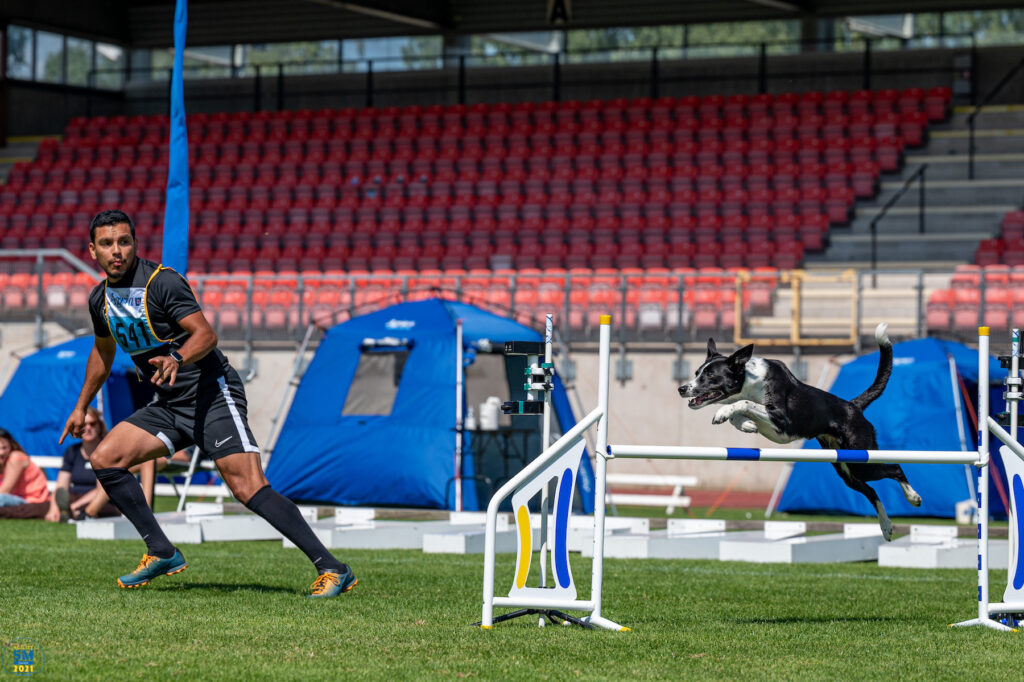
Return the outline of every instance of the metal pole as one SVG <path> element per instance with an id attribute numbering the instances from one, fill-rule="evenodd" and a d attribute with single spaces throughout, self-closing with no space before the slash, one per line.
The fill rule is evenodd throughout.
<path id="1" fill-rule="evenodd" d="M 251 272 L 248 278 L 248 286 L 246 306 L 247 308 L 247 316 L 245 328 L 246 367 L 251 376 L 254 372 L 254 353 L 253 330 L 253 309 L 254 277 Z M 300 306 L 301 304 L 301 292 L 300 294 Z"/>
<path id="2" fill-rule="evenodd" d="M 767 61 L 767 46 L 763 41 L 759 48 L 758 71 L 758 93 L 765 93 L 767 90 L 767 77 L 766 73 Z"/>
<path id="3" fill-rule="evenodd" d="M 866 38 L 863 59 L 863 80 L 862 87 L 867 90 L 871 89 L 871 40 Z"/>
<path id="4" fill-rule="evenodd" d="M 975 176 L 974 169 L 975 139 L 975 130 L 974 113 L 968 118 L 969 135 L 968 142 L 968 179 L 973 180 Z"/>
<path id="5" fill-rule="evenodd" d="M 459 55 L 458 60 L 458 103 L 462 104 L 466 104 L 466 70 L 465 55 Z"/>
<path id="6" fill-rule="evenodd" d="M 872 288 L 877 288 L 877 219 L 871 222 L 870 227 L 871 243 L 870 241 L 871 249 Z"/>
<path id="7" fill-rule="evenodd" d="M 924 234 L 925 230 L 925 216 L 926 200 L 925 196 L 926 182 L 926 164 L 920 168 L 919 185 L 919 213 L 918 217 L 919 227 L 919 234 Z"/>
<path id="8" fill-rule="evenodd" d="M 561 97 L 561 74 L 560 53 L 554 53 L 553 58 L 552 93 L 552 99 L 555 101 L 560 101 Z"/>
<path id="9" fill-rule="evenodd" d="M 599 356 L 598 411 L 600 415 L 597 428 L 594 458 L 595 463 L 594 534 L 594 550 L 592 568 L 592 580 L 590 600 L 594 605 L 591 620 L 601 618 L 603 574 L 603 558 L 605 534 L 605 523 L 608 433 L 608 411 L 609 407 L 611 315 L 602 315 L 600 319 L 599 344 Z"/>
<path id="10" fill-rule="evenodd" d="M 657 99 L 660 95 L 660 80 L 658 56 L 658 47 L 653 47 L 651 51 L 650 84 L 650 97 L 653 99 Z"/>
<path id="11" fill-rule="evenodd" d="M 986 421 L 989 415 L 989 350 L 990 340 L 988 327 L 979 327 L 979 339 L 978 360 L 979 364 L 978 385 L 978 421 L 979 427 L 978 458 L 982 465 L 978 471 L 978 577 L 979 581 L 978 598 L 978 617 L 983 623 L 989 619 L 988 609 L 989 595 L 988 572 L 988 522 L 989 506 L 988 502 L 989 470 L 989 431 Z"/>
<path id="12" fill-rule="evenodd" d="M 861 280 L 858 273 L 850 278 L 852 303 L 851 308 L 851 323 L 853 332 L 852 335 L 855 347 L 859 353 L 861 341 L 861 334 L 862 316 L 863 310 L 862 306 L 863 292 L 861 286 Z"/>
<path id="13" fill-rule="evenodd" d="M 367 60 L 366 94 L 366 107 L 374 107 L 374 83 L 373 60 Z"/>
<path id="14" fill-rule="evenodd" d="M 548 550 L 548 520 L 549 498 L 549 482 L 541 489 L 541 518 L 539 555 L 540 567 L 540 588 L 547 588 Z M 542 426 L 542 451 L 548 448 L 551 443 L 551 391 L 544 391 L 544 406 Z M 549 313 L 545 317 L 545 346 L 544 361 L 546 367 L 552 364 L 553 315 Z M 539 627 L 545 627 L 546 617 L 541 613 L 538 623 Z M 535 380 L 531 376 L 530 384 Z"/>
<path id="15" fill-rule="evenodd" d="M 277 82 L 277 111 L 283 111 L 285 107 L 284 104 L 284 84 L 285 82 L 283 68 L 283 63 L 278 63 Z"/>
<path id="16" fill-rule="evenodd" d="M 463 384 L 464 380 L 463 365 L 463 332 L 462 319 L 457 319 L 456 324 L 456 392 L 455 407 L 456 417 L 454 477 L 455 497 L 455 511 L 463 511 L 462 482 L 461 476 L 463 435 Z"/>
<path id="17" fill-rule="evenodd" d="M 917 274 L 917 323 L 916 336 L 921 339 L 924 335 L 924 327 L 923 323 L 924 317 L 924 273 L 920 269 Z"/>
<path id="18" fill-rule="evenodd" d="M 253 112 L 260 111 L 262 107 L 261 76 L 261 68 L 258 63 L 255 67 L 255 72 L 253 90 Z"/>
<path id="19" fill-rule="evenodd" d="M 45 344 L 43 325 L 43 308 L 45 301 L 44 296 L 43 281 L 44 259 L 42 253 L 36 255 L 37 291 L 37 300 L 35 326 L 35 344 L 37 349 L 41 349 Z"/>

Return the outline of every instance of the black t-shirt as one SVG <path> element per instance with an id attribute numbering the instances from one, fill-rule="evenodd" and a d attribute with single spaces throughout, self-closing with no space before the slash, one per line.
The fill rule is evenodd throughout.
<path id="1" fill-rule="evenodd" d="M 155 368 L 147 362 L 150 358 L 166 355 L 172 349 L 179 349 L 190 336 L 180 325 L 179 320 L 201 310 L 189 283 L 178 272 L 144 259 L 136 258 L 136 264 L 116 283 L 103 281 L 90 293 L 89 304 L 95 336 L 101 337 L 113 336 L 120 347 L 131 356 L 144 380 L 150 380 Z M 192 402 L 199 387 L 213 384 L 231 368 L 224 355 L 215 347 L 211 352 L 195 363 L 180 367 L 173 387 L 163 384 L 155 387 L 157 399 L 163 402 Z"/>
<path id="2" fill-rule="evenodd" d="M 59 471 L 71 473 L 70 493 L 78 495 L 84 494 L 95 488 L 97 479 L 91 465 L 82 454 L 80 442 L 69 446 L 64 452 L 62 465 Z"/>

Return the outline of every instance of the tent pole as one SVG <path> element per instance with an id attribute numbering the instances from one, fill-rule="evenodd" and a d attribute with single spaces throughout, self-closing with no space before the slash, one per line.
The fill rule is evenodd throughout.
<path id="1" fill-rule="evenodd" d="M 959 441 L 960 439 L 961 450 L 966 451 L 968 450 L 966 438 L 966 434 L 963 422 L 964 418 L 963 406 L 960 395 L 959 376 L 956 367 L 955 361 L 952 354 L 947 353 L 954 404 L 955 408 Z M 975 488 L 973 471 L 971 465 L 963 465 L 968 490 L 969 500 L 975 500 Z"/>
<path id="2" fill-rule="evenodd" d="M 463 363 L 463 334 L 462 319 L 457 319 L 456 324 L 456 364 L 455 429 L 454 477 L 455 497 L 455 511 L 463 511 L 461 470 L 462 460 L 463 434 L 463 384 L 464 380 Z"/>
<path id="3" fill-rule="evenodd" d="M 271 427 L 266 439 L 262 454 L 262 466 L 265 470 L 276 445 L 276 439 L 280 432 L 277 427 L 282 417 L 285 407 L 297 385 L 298 376 L 302 367 L 302 363 L 316 325 L 310 323 L 307 327 L 306 332 L 295 359 L 290 377 L 277 409 L 271 421 Z"/>

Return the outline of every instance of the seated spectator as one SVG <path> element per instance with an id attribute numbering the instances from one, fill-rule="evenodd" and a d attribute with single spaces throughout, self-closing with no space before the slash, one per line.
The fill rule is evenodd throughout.
<path id="1" fill-rule="evenodd" d="M 50 496 L 45 475 L 41 469 L 32 461 L 12 435 L 4 429 L 0 429 L 0 518 L 44 518 L 50 509 Z"/>
<path id="2" fill-rule="evenodd" d="M 68 446 L 63 455 L 63 461 L 49 509 L 44 518 L 49 521 L 66 521 L 70 518 L 81 519 L 89 517 L 119 516 L 119 511 L 113 506 L 98 483 L 90 463 L 92 454 L 106 433 L 106 426 L 98 410 L 91 407 L 87 411 L 80 442 Z"/>

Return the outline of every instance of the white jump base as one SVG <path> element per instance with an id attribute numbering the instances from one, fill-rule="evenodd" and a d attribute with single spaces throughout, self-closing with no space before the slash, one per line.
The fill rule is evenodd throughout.
<path id="1" fill-rule="evenodd" d="M 602 615 L 603 562 L 606 543 L 605 522 L 608 459 L 625 458 L 738 461 L 927 464 L 970 464 L 978 468 L 978 531 L 976 556 L 978 572 L 978 617 L 955 625 L 979 625 L 1001 631 L 1014 630 L 992 618 L 993 614 L 1024 614 L 1024 559 L 1020 559 L 1018 538 L 1024 538 L 1020 524 L 1024 503 L 1024 448 L 1011 437 L 1017 426 L 1017 402 L 1021 398 L 1018 360 L 1019 334 L 1015 329 L 1012 340 L 1012 361 L 1007 398 L 1011 416 L 1010 433 L 989 417 L 989 328 L 979 328 L 979 386 L 978 409 L 980 428 L 977 451 L 808 450 L 788 448 L 738 448 L 637 445 L 608 445 L 610 337 L 610 315 L 601 317 L 599 355 L 598 406 L 498 490 L 488 504 L 487 515 L 481 627 L 486 629 L 515 614 L 494 615 L 494 607 L 513 607 L 544 611 L 565 618 L 557 609 L 584 611 L 587 615 L 571 620 L 586 627 L 629 630 Z M 583 434 L 595 423 L 597 427 L 595 450 L 595 502 L 590 600 L 579 600 L 568 567 L 568 545 L 563 528 L 567 522 L 556 514 L 564 532 L 556 532 L 551 546 L 541 548 L 541 588 L 526 586 L 533 551 L 530 515 L 525 502 L 541 489 L 547 490 L 553 478 L 572 493 L 579 456 L 583 450 Z M 990 551 L 988 539 L 989 508 L 988 471 L 990 433 L 1000 439 L 1011 490 L 1008 577 L 1003 602 L 990 604 L 988 575 Z M 507 597 L 496 597 L 494 591 L 498 507 L 511 497 L 519 538 L 515 581 Z M 868 553 L 881 547 L 882 539 L 865 534 L 859 552 Z M 786 542 L 789 561 L 802 551 L 796 545 L 814 545 L 810 537 L 800 542 Z M 546 551 L 550 551 L 552 573 L 559 576 L 554 586 L 545 585 L 543 576 L 549 572 Z M 720 555 L 729 541 L 717 537 Z M 825 549 L 829 539 L 815 541 Z M 851 546 L 844 533 L 844 545 Z M 561 507 L 557 496 L 554 506 Z M 572 487 L 563 485 L 571 479 Z"/>
<path id="2" fill-rule="evenodd" d="M 957 528 L 948 526 L 922 525 L 912 525 L 909 534 L 881 547 L 878 554 L 878 566 L 933 569 L 944 568 L 977 568 L 977 546 L 975 541 L 957 537 Z M 990 568 L 1004 570 L 1008 568 L 1008 541 L 989 539 Z"/>
<path id="3" fill-rule="evenodd" d="M 173 544 L 199 544 L 203 542 L 224 541 L 281 540 L 283 536 L 262 518 L 252 513 L 224 514 L 223 505 L 216 503 L 188 503 L 185 511 L 159 513 L 155 515 L 168 538 Z M 76 537 L 80 540 L 139 540 L 140 536 L 133 526 L 126 518 L 118 516 L 76 522 Z M 308 523 L 316 522 L 317 508 L 300 506 L 300 512 Z"/>

